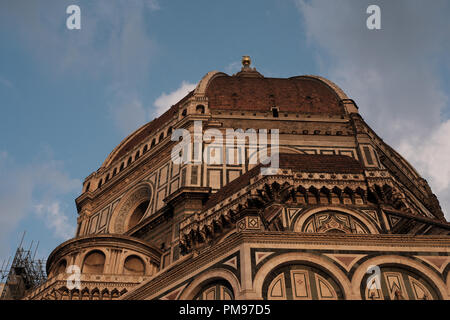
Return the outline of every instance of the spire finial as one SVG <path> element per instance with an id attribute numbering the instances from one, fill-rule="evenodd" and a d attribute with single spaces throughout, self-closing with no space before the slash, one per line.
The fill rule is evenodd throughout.
<path id="1" fill-rule="evenodd" d="M 251 61 L 251 60 L 250 56 L 245 55 L 245 56 L 242 57 L 242 64 L 244 68 L 246 68 L 250 67 Z"/>
<path id="2" fill-rule="evenodd" d="M 255 68 L 251 68 L 250 66 L 251 64 L 251 60 L 250 56 L 246 55 L 244 56 L 242 56 L 242 61 L 241 59 L 242 64 L 242 68 L 241 69 L 238 73 L 234 74 L 234 76 L 243 77 L 254 77 L 263 78 L 263 77 Z"/>

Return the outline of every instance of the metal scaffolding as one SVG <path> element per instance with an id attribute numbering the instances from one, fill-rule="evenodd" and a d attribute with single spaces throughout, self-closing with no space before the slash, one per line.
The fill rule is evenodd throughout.
<path id="1" fill-rule="evenodd" d="M 16 300 L 24 298 L 29 291 L 45 282 L 47 278 L 45 271 L 45 261 L 41 259 L 36 260 L 35 257 L 39 243 L 39 241 L 33 249 L 33 240 L 28 251 L 22 247 L 25 235 L 25 231 L 20 243 L 16 250 L 14 258 L 10 264 L 10 257 L 7 262 L 4 261 L 0 270 L 0 291 L 0 300 Z"/>

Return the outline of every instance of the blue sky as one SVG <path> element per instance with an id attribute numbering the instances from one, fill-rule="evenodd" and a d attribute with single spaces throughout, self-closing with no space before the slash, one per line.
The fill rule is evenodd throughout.
<path id="1" fill-rule="evenodd" d="M 450 41 L 450 4 L 446 1 L 378 1 L 270 0 L 246 1 L 80 0 L 5 0 L 0 4 L 0 262 L 13 252 L 23 230 L 27 230 L 27 241 L 37 240 L 41 242 L 38 256 L 45 257 L 61 242 L 73 235 L 77 216 L 74 200 L 80 193 L 83 179 L 99 167 L 111 150 L 127 135 L 177 101 L 209 71 L 218 70 L 231 74 L 239 70 L 241 55 L 250 55 L 256 68 L 267 77 L 285 77 L 304 74 L 318 74 L 332 79 L 357 102 L 366 121 L 389 143 L 403 154 L 431 184 L 445 208 L 450 209 L 450 144 L 447 140 L 450 133 L 449 111 L 450 81 L 450 62 L 448 53 Z M 366 9 L 370 3 L 381 7 L 382 30 L 370 31 L 366 28 Z M 81 30 L 67 30 L 66 25 L 66 7 L 75 3 L 81 7 Z"/>

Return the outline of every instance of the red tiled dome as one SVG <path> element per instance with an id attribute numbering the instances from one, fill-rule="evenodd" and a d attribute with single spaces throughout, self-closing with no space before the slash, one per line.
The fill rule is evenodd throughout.
<path id="1" fill-rule="evenodd" d="M 226 75 L 213 78 L 205 91 L 209 101 L 209 106 L 210 110 L 270 111 L 272 107 L 278 107 L 280 112 L 293 112 L 313 114 L 323 114 L 336 115 L 345 114 L 344 107 L 339 102 L 340 100 L 334 90 L 328 86 L 322 81 L 312 78 L 271 78 L 257 77 L 225 76 Z"/>
<path id="2" fill-rule="evenodd" d="M 315 76 L 301 76 L 289 78 L 266 78 L 254 69 L 248 68 L 232 76 L 217 72 L 208 73 L 202 80 L 195 90 L 191 92 L 159 117 L 143 126 L 130 135 L 117 146 L 104 162 L 103 166 L 107 166 L 126 154 L 167 122 L 178 113 L 180 105 L 199 91 L 208 97 L 208 105 L 210 110 L 225 110 L 270 112 L 272 107 L 277 107 L 280 112 L 290 112 L 317 115 L 345 115 L 345 108 L 340 102 L 341 98 L 346 98 L 345 94 L 328 80 Z"/>

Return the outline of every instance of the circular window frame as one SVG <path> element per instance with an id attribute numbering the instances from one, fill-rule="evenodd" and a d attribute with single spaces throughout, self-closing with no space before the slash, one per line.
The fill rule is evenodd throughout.
<path id="1" fill-rule="evenodd" d="M 137 207 L 147 200 L 149 201 L 148 206 L 142 218 L 144 218 L 153 204 L 153 187 L 150 183 L 146 182 L 138 185 L 125 194 L 120 201 L 120 202 L 115 211 L 113 212 L 109 226 L 109 232 L 122 234 L 128 231 L 129 220 Z"/>
<path id="2" fill-rule="evenodd" d="M 125 230 L 127 231 L 138 225 L 141 220 L 146 216 L 148 210 L 149 210 L 151 202 L 151 199 L 143 199 L 145 200 L 138 201 L 135 205 L 129 212 L 128 217 L 127 215 L 125 226 Z M 142 216 L 137 222 L 137 223 L 131 226 L 130 225 L 131 220 L 136 211 L 138 207 L 142 205 L 144 202 L 148 202 L 148 203 L 145 210 L 142 215 Z"/>

